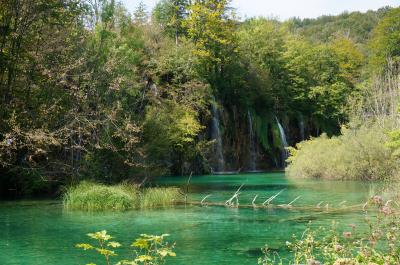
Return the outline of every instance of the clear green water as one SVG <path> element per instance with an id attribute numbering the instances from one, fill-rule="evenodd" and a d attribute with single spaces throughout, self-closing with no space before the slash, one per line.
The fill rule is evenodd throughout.
<path id="1" fill-rule="evenodd" d="M 177 242 L 176 252 L 178 256 L 167 264 L 222 265 L 239 265 L 256 264 L 260 254 L 258 249 L 266 243 L 279 251 L 280 255 L 288 255 L 284 245 L 291 235 L 301 233 L 310 220 L 316 226 L 328 224 L 335 220 L 344 224 L 355 223 L 362 213 L 318 215 L 312 213 L 283 210 L 269 210 L 235 209 L 220 207 L 184 207 L 115 213 L 102 213 L 68 212 L 63 210 L 60 202 L 50 201 L 26 201 L 22 202 L 0 202 L 0 265 L 19 265 L 56 264 L 60 265 L 85 264 L 93 260 L 83 255 L 83 251 L 74 248 L 74 244 L 86 241 L 86 233 L 106 229 L 120 242 L 126 245 L 141 233 L 159 234 L 164 233 L 171 234 L 170 240 Z M 255 194 L 260 194 L 257 203 L 286 187 L 286 190 L 277 198 L 275 203 L 287 203 L 298 196 L 303 196 L 294 205 L 314 205 L 323 200 L 332 205 L 336 205 L 345 200 L 350 204 L 365 201 L 375 189 L 373 185 L 355 181 L 347 182 L 296 180 L 287 180 L 282 173 L 192 177 L 190 187 L 191 199 L 200 199 L 208 194 L 213 194 L 208 201 L 223 201 L 229 198 L 241 184 L 245 184 L 240 197 L 240 203 L 250 203 Z M 185 185 L 187 179 L 177 178 L 163 178 L 158 185 Z"/>

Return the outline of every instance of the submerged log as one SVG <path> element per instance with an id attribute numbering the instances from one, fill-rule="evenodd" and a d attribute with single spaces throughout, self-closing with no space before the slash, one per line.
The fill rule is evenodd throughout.
<path id="1" fill-rule="evenodd" d="M 269 204 L 267 205 L 251 203 L 252 204 L 244 204 L 236 205 L 237 208 L 246 209 L 282 209 L 294 211 L 314 212 L 323 214 L 324 213 L 335 213 L 359 211 L 363 211 L 363 204 L 358 204 L 349 206 L 345 206 L 338 208 L 330 208 L 326 209 L 325 207 L 307 206 L 294 206 L 291 204 Z M 201 201 L 189 201 L 185 204 L 194 206 L 209 206 L 230 208 L 231 207 L 224 202 L 207 202 Z M 186 201 L 176 201 L 176 204 L 184 205 Z M 204 198 L 210 197 L 209 195 Z M 298 218 L 305 217 L 303 216 Z"/>
<path id="2" fill-rule="evenodd" d="M 270 197 L 261 204 L 256 204 L 255 202 L 258 197 L 258 194 L 254 197 L 250 204 L 239 204 L 239 196 L 244 185 L 243 183 L 234 193 L 229 199 L 224 202 L 205 202 L 211 195 L 211 194 L 206 195 L 201 201 L 188 201 L 186 195 L 184 201 L 175 201 L 175 204 L 181 205 L 206 206 L 224 207 L 233 208 L 231 207 L 240 208 L 265 209 L 282 209 L 294 211 L 317 212 L 312 215 L 320 214 L 339 213 L 356 211 L 358 210 L 365 211 L 366 204 L 363 203 L 349 206 L 345 206 L 346 201 L 342 201 L 336 208 L 331 207 L 327 202 L 324 207 L 321 207 L 324 201 L 319 202 L 316 206 L 293 206 L 294 203 L 302 197 L 298 196 L 290 202 L 286 204 L 272 204 L 272 201 L 280 195 L 285 189 L 281 190 L 274 195 Z M 312 216 L 309 215 L 305 216 L 296 217 L 287 220 L 293 220 L 305 218 Z"/>

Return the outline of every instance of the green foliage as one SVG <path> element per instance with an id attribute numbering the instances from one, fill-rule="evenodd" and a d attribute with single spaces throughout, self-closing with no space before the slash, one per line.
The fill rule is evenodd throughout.
<path id="1" fill-rule="evenodd" d="M 332 38 L 336 38 L 338 36 L 346 36 L 357 43 L 366 43 L 370 37 L 371 32 L 380 20 L 391 8 L 389 7 L 384 7 L 374 11 L 370 10 L 365 13 L 357 12 L 345 12 L 337 16 L 332 16 L 326 15 L 313 19 L 306 18 L 304 19 L 294 18 L 290 19 L 284 23 L 286 28 L 291 32 L 295 32 L 314 42 L 329 42 Z"/>
<path id="2" fill-rule="evenodd" d="M 146 208 L 161 206 L 163 207 L 172 205 L 181 198 L 181 195 L 179 189 L 171 187 L 167 188 L 155 188 L 141 189 L 137 186 L 125 183 L 113 186 L 109 186 L 90 182 L 81 182 L 80 184 L 69 188 L 67 190 L 63 196 L 63 204 L 66 209 L 75 209 L 89 211 L 96 211 L 113 210 L 117 211 L 133 209 L 141 207 Z"/>
<path id="3" fill-rule="evenodd" d="M 133 14 L 133 18 L 135 23 L 139 25 L 144 25 L 146 24 L 148 19 L 148 15 L 146 11 L 146 7 L 142 0 L 140 1 L 138 5 Z"/>
<path id="4" fill-rule="evenodd" d="M 233 15 L 230 11 L 230 0 L 224 0 L 220 1 L 212 0 L 195 0 L 189 7 L 189 15 L 185 21 L 185 26 L 188 32 L 188 37 L 194 42 L 195 48 L 193 52 L 198 57 L 202 64 L 205 78 L 214 86 L 220 81 L 222 68 L 226 66 L 235 51 L 235 23 L 233 19 Z"/>
<path id="5" fill-rule="evenodd" d="M 83 179 L 94 179 L 101 182 L 114 183 L 133 178 L 137 180 L 153 175 L 202 173 L 207 172 L 211 157 L 207 152 L 211 143 L 207 127 L 210 123 L 210 98 L 214 97 L 221 106 L 221 134 L 226 152 L 231 154 L 227 159 L 228 164 L 241 163 L 249 151 L 244 147 L 247 140 L 247 112 L 251 109 L 256 136 L 255 143 L 261 145 L 269 158 L 281 144 L 273 116 L 284 116 L 290 145 L 300 139 L 297 126 L 299 114 L 307 121 L 306 136 L 316 136 L 323 132 L 332 135 L 339 133 L 341 125 L 349 121 L 349 98 L 362 98 L 365 92 L 360 84 L 379 66 L 377 62 L 390 56 L 394 66 L 398 53 L 398 9 L 385 8 L 363 14 L 356 12 L 305 20 L 294 19 L 284 22 L 262 18 L 254 18 L 239 22 L 229 0 L 164 0 L 158 3 L 150 19 L 142 2 L 132 16 L 122 4 L 112 0 L 89 1 L 69 0 L 61 1 L 0 1 L 0 8 L 0 146 L 0 191 L 18 194 L 48 192 L 58 185 L 69 185 Z M 376 24 L 369 47 L 365 45 Z M 365 58 L 370 58 L 370 68 L 366 67 Z M 369 104 L 376 99 L 358 101 Z M 388 98 L 394 95 L 384 91 Z"/>
<path id="6" fill-rule="evenodd" d="M 186 160 L 190 159 L 197 154 L 196 149 L 196 137 L 203 128 L 200 124 L 197 117 L 197 113 L 188 107 L 169 101 L 160 106 L 152 106 L 147 109 L 144 124 L 144 130 L 143 130 L 146 147 L 147 152 L 154 155 L 148 157 L 159 166 L 164 164 L 168 169 L 168 164 L 164 163 L 172 163 L 171 159 L 176 159 L 174 165 L 182 165 Z"/>
<path id="7" fill-rule="evenodd" d="M 372 52 L 371 63 L 374 68 L 379 71 L 385 70 L 387 64 L 387 60 L 390 59 L 396 63 L 400 62 L 400 8 L 395 8 L 390 10 L 378 24 L 374 30 L 370 43 L 370 48 Z"/>
<path id="8" fill-rule="evenodd" d="M 374 124 L 369 123 L 356 128 L 342 128 L 342 135 L 329 138 L 324 133 L 322 136 L 297 144 L 296 148 L 290 148 L 291 157 L 288 160 L 290 164 L 287 169 L 288 175 L 295 178 L 318 178 L 348 180 L 353 179 L 373 180 L 392 179 L 397 178 L 398 162 L 391 154 L 390 149 L 384 146 L 387 140 L 386 130 Z"/>
<path id="9" fill-rule="evenodd" d="M 286 49 L 284 40 L 285 34 L 282 30 L 278 22 L 264 19 L 252 19 L 245 21 L 238 30 L 238 48 L 241 58 L 254 74 L 254 80 L 251 80 L 249 86 L 250 93 L 246 95 L 247 99 L 255 105 L 256 109 L 265 109 L 266 104 L 270 106 L 271 110 L 276 109 L 278 105 L 280 109 L 287 108 L 290 101 L 290 97 L 287 90 L 288 84 L 288 77 L 285 67 L 285 63 L 283 55 Z"/>
<path id="10" fill-rule="evenodd" d="M 400 217 L 399 206 L 391 200 L 384 202 L 381 196 L 374 196 L 363 206 L 366 214 L 365 221 L 366 229 L 362 227 L 358 228 L 353 224 L 350 224 L 346 227 L 340 227 L 337 223 L 333 223 L 331 228 L 320 227 L 319 229 L 309 228 L 303 232 L 300 238 L 293 236 L 293 240 L 286 243 L 292 253 L 292 257 L 288 260 L 284 260 L 277 257 L 267 247 L 265 250 L 266 255 L 259 259 L 258 264 L 266 265 L 279 264 L 317 264 L 338 265 L 342 264 L 351 265 L 372 264 L 376 265 L 397 264 L 400 262 L 400 255 L 399 251 L 400 247 L 398 239 L 400 231 L 398 227 L 400 223 Z"/>
<path id="11" fill-rule="evenodd" d="M 269 135 L 264 132 L 268 132 L 269 126 L 269 119 L 257 115 L 255 116 L 254 117 L 253 125 L 257 136 L 262 146 L 265 150 L 269 150 L 271 146 L 271 144 L 269 141 L 268 136 Z"/>
<path id="12" fill-rule="evenodd" d="M 388 133 L 389 139 L 385 146 L 389 147 L 393 152 L 392 153 L 392 155 L 396 157 L 400 157 L 400 130 L 394 130 Z"/>
<path id="13" fill-rule="evenodd" d="M 133 258 L 123 259 L 117 262 L 116 265 L 137 265 L 141 264 L 146 265 L 163 265 L 168 257 L 174 257 L 177 255 L 173 251 L 175 244 L 171 245 L 163 240 L 170 235 L 164 234 L 159 236 L 143 234 L 138 238 L 129 246 L 133 247 Z M 123 246 L 117 241 L 108 241 L 114 237 L 110 236 L 105 229 L 101 231 L 87 234 L 87 236 L 96 241 L 97 246 L 93 246 L 92 244 L 84 243 L 76 244 L 75 247 L 85 250 L 95 250 L 99 255 L 104 257 L 107 265 L 110 265 L 112 257 L 118 256 L 115 250 Z"/>
<path id="14" fill-rule="evenodd" d="M 156 22 L 160 24 L 164 31 L 171 36 L 175 37 L 176 43 L 178 45 L 178 38 L 182 35 L 186 35 L 186 29 L 184 25 L 184 21 L 187 16 L 189 4 L 189 0 L 163 0 L 159 1 L 153 11 L 153 17 L 155 18 Z"/>
<path id="15" fill-rule="evenodd" d="M 364 64 L 365 60 L 364 56 L 360 50 L 352 40 L 344 37 L 340 37 L 332 41 L 331 46 L 339 62 L 340 73 L 342 78 L 348 82 L 348 83 L 355 84 L 361 76 L 361 68 Z"/>

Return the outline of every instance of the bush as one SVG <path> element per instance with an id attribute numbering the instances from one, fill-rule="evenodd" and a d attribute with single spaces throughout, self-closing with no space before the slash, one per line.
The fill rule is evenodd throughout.
<path id="1" fill-rule="evenodd" d="M 391 151 L 385 144 L 388 140 L 385 130 L 374 124 L 367 124 L 357 128 L 343 128 L 340 136 L 329 138 L 324 134 L 317 138 L 299 143 L 296 147 L 290 149 L 289 165 L 287 171 L 289 177 L 308 178 L 318 178 L 348 180 L 352 179 L 373 180 L 390 179 L 396 177 L 397 165 L 397 160 L 391 155 Z"/>
<path id="2" fill-rule="evenodd" d="M 63 202 L 65 208 L 70 209 L 76 209 L 90 211 L 115 210 L 127 210 L 141 207 L 144 208 L 160 206 L 166 206 L 174 204 L 181 196 L 178 188 L 168 187 L 170 188 L 155 188 L 141 189 L 137 186 L 129 184 L 122 184 L 111 186 L 90 182 L 83 181 L 78 185 L 69 188 L 64 195 Z"/>

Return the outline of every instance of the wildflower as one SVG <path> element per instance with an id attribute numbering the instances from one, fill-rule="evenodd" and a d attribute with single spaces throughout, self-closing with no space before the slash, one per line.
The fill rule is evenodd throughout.
<path id="1" fill-rule="evenodd" d="M 381 208 L 380 211 L 382 213 L 387 216 L 388 215 L 392 214 L 393 211 L 392 210 L 390 206 L 385 206 Z"/>
<path id="2" fill-rule="evenodd" d="M 344 258 L 339 258 L 341 259 L 337 259 L 334 263 L 333 265 L 357 265 L 358 263 L 352 259 Z"/>
<path id="3" fill-rule="evenodd" d="M 307 265 L 321 265 L 321 262 L 320 262 L 316 260 L 310 259 L 309 261 L 308 259 Z"/>
<path id="4" fill-rule="evenodd" d="M 339 251 L 343 250 L 343 246 L 339 245 L 341 244 L 336 244 L 334 247 L 335 251 Z"/>
<path id="5" fill-rule="evenodd" d="M 343 237 L 348 239 L 349 238 L 352 236 L 352 233 L 348 231 L 347 232 L 343 232 Z"/>
<path id="6" fill-rule="evenodd" d="M 372 199 L 372 200 L 375 204 L 380 205 L 383 203 L 383 200 L 381 196 L 375 195 Z"/>

